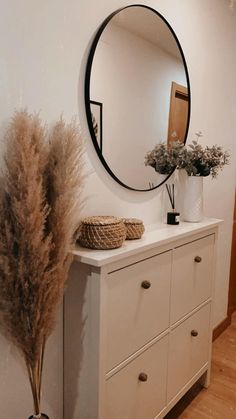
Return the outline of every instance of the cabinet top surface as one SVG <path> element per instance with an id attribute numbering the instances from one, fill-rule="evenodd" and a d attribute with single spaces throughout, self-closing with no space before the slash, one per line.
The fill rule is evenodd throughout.
<path id="1" fill-rule="evenodd" d="M 125 257 L 132 256 L 141 252 L 149 250 L 159 246 L 164 245 L 183 238 L 192 236 L 194 234 L 203 233 L 212 228 L 216 227 L 223 222 L 222 220 L 209 218 L 205 218 L 204 220 L 198 223 L 180 222 L 180 224 L 175 226 L 161 223 L 150 226 L 145 226 L 146 230 L 141 239 L 135 240 L 126 240 L 120 248 L 109 250 L 94 250 L 81 247 L 77 245 L 71 250 L 76 260 L 89 265 L 100 267 L 119 260 Z"/>

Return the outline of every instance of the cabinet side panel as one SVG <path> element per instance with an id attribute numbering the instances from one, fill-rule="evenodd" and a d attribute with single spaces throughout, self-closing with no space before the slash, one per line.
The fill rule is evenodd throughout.
<path id="1" fill-rule="evenodd" d="M 97 303 L 91 296 L 91 274 L 89 266 L 74 262 L 71 268 L 64 303 L 64 419 L 95 419 L 97 416 L 97 407 L 98 403 L 97 394 L 98 373 L 97 360 L 97 335 L 100 331 L 95 330 L 93 313 L 96 308 L 94 305 L 98 304 L 99 298 L 97 298 Z"/>

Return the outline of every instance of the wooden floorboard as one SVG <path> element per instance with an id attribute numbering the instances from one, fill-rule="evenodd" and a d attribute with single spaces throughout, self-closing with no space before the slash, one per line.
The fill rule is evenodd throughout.
<path id="1" fill-rule="evenodd" d="M 213 344 L 212 364 L 211 383 L 208 389 L 202 389 L 200 385 L 196 384 L 172 410 L 164 419 L 175 419 L 179 418 L 184 419 L 236 419 L 236 312 L 232 317 L 232 324 L 217 338 Z"/>

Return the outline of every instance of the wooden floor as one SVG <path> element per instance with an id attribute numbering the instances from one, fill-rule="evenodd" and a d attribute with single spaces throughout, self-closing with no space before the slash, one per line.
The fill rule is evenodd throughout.
<path id="1" fill-rule="evenodd" d="M 236 419 L 236 313 L 234 313 L 232 319 L 232 323 L 230 327 L 218 337 L 213 344 L 211 383 L 209 389 L 200 389 L 200 385 L 196 385 L 175 407 L 166 417 L 166 419 L 174 419 L 178 418 L 185 419 Z"/>

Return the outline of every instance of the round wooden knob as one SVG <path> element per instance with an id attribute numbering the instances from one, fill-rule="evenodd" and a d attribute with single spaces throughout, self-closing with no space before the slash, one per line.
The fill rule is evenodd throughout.
<path id="1" fill-rule="evenodd" d="M 139 381 L 144 382 L 146 382 L 148 378 L 147 374 L 142 372 L 142 373 L 139 374 Z"/>
<path id="2" fill-rule="evenodd" d="M 146 281 L 143 281 L 141 285 L 143 287 L 141 288 L 148 289 L 151 287 L 151 283 L 149 281 L 145 280 Z"/>
<path id="3" fill-rule="evenodd" d="M 199 256 L 196 256 L 194 260 L 196 263 L 200 263 L 202 260 L 203 259 Z"/>
<path id="4" fill-rule="evenodd" d="M 191 336 L 196 337 L 198 336 L 198 331 L 196 330 L 192 330 L 191 332 Z"/>

